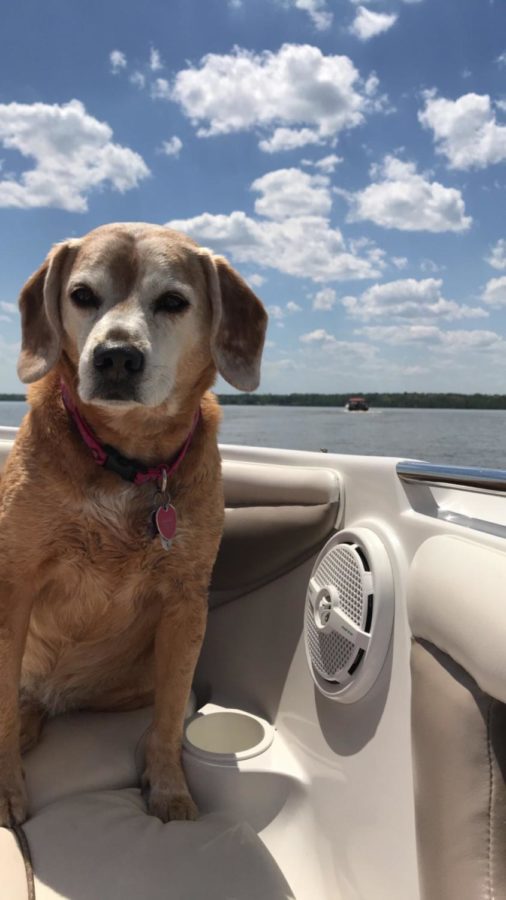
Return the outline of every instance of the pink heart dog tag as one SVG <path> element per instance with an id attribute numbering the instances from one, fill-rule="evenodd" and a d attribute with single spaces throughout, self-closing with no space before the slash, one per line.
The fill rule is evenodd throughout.
<path id="1" fill-rule="evenodd" d="M 161 506 L 156 510 L 155 517 L 155 523 L 163 548 L 166 550 L 170 549 L 177 527 L 177 516 L 175 508 L 171 505 L 165 506 Z"/>

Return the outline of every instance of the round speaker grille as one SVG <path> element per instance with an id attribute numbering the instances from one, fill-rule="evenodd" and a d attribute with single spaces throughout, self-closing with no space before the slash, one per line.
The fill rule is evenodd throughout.
<path id="1" fill-rule="evenodd" d="M 338 590 L 338 606 L 360 630 L 364 630 L 367 622 L 368 610 L 372 602 L 370 573 L 365 568 L 363 559 L 355 546 L 342 543 L 328 551 L 321 560 L 312 577 L 313 586 L 322 589 L 333 586 Z M 342 683 L 348 680 L 349 670 L 353 665 L 360 650 L 350 639 L 336 630 L 322 631 L 318 628 L 312 603 L 306 603 L 306 631 L 310 654 L 314 666 L 321 676 L 330 681 Z"/>
<path id="2" fill-rule="evenodd" d="M 393 587 L 390 565 L 384 545 L 374 533 L 363 527 L 352 531 L 342 531 L 330 540 L 317 559 L 309 582 L 305 611 L 304 630 L 307 659 L 314 679 L 320 690 L 328 696 L 348 702 L 361 696 L 369 689 L 379 673 L 387 652 L 393 623 Z"/>

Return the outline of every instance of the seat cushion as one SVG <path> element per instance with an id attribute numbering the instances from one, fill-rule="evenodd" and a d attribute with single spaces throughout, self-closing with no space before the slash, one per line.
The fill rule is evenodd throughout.
<path id="1" fill-rule="evenodd" d="M 79 794 L 63 799 L 46 807 L 26 824 L 25 830 L 32 853 L 37 900 L 55 900 L 62 897 L 74 900 L 140 900 L 227 900 L 285 900 L 293 896 L 276 864 L 253 830 L 248 825 L 237 823 L 222 815 L 210 814 L 195 822 L 175 822 L 166 824 L 147 814 L 139 791 L 134 789 Z"/>
<path id="2" fill-rule="evenodd" d="M 23 761 L 28 793 L 30 815 L 34 814 L 50 803 L 71 795 L 84 792 L 138 786 L 143 760 L 142 747 L 143 739 L 151 720 L 152 712 L 150 707 L 130 712 L 97 713 L 91 712 L 71 713 L 56 717 L 46 722 L 39 744 L 24 756 Z"/>
<path id="3" fill-rule="evenodd" d="M 96 900 L 101 897 L 110 900 L 221 900 L 287 900 L 294 897 L 276 863 L 251 827 L 216 812 L 203 816 L 196 822 L 173 822 L 166 824 L 148 814 L 138 786 L 143 766 L 143 739 L 152 717 L 150 708 L 133 712 L 111 713 L 75 713 L 55 718 L 46 725 L 39 745 L 24 757 L 31 816 L 24 827 L 33 862 L 36 900 Z M 24 862 L 13 833 L 0 827 L 0 899 L 27 900 L 28 892 Z"/>
<path id="4" fill-rule="evenodd" d="M 152 718 L 152 707 L 125 712 L 76 712 L 58 716 L 47 721 L 37 746 L 25 755 L 23 759 L 31 815 L 49 803 L 66 796 L 81 792 L 137 786 L 143 769 L 144 759 L 144 740 Z M 195 713 L 196 706 L 195 696 L 192 691 L 186 709 L 186 719 Z"/>
<path id="5" fill-rule="evenodd" d="M 412 728 L 414 763 L 417 835 L 421 896 L 426 900 L 505 900 L 506 889 L 506 705 L 484 693 L 474 679 L 450 657 L 428 642 L 415 640 L 412 649 Z"/>

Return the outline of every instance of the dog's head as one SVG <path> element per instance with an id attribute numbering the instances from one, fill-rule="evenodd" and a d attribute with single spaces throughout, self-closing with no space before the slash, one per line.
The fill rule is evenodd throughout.
<path id="1" fill-rule="evenodd" d="M 207 379 L 211 383 L 217 369 L 231 385 L 248 392 L 258 386 L 267 315 L 260 301 L 226 260 L 195 244 L 191 239 L 165 227 L 143 224 L 117 224 L 100 227 L 83 238 L 70 240 L 54 247 L 39 270 L 28 281 L 21 292 L 22 344 L 17 374 L 25 384 L 39 380 L 57 364 L 63 351 L 78 371 L 78 392 L 83 402 L 125 408 L 134 404 L 155 407 Z"/>

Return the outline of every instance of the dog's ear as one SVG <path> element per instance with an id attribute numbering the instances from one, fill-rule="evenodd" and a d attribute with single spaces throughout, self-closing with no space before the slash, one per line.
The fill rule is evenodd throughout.
<path id="1" fill-rule="evenodd" d="M 225 258 L 213 254 L 209 250 L 202 248 L 200 255 L 205 268 L 209 295 L 212 309 L 211 352 L 218 371 L 228 383 L 242 391 L 252 391 L 257 388 L 260 380 L 260 365 L 268 318 L 263 305 L 239 274 L 232 268 Z"/>
<path id="2" fill-rule="evenodd" d="M 59 305 L 62 270 L 71 246 L 76 246 L 78 241 L 70 241 L 55 245 L 40 268 L 28 279 L 21 292 L 19 299 L 19 306 L 21 315 L 22 335 L 21 351 L 18 361 L 17 370 L 20 380 L 25 383 L 31 383 L 40 379 L 55 365 L 59 358 L 61 346 L 61 322 Z"/>

